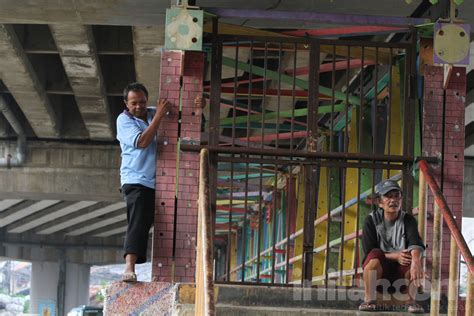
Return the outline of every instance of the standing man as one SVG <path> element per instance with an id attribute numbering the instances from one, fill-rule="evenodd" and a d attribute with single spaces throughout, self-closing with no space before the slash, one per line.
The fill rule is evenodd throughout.
<path id="1" fill-rule="evenodd" d="M 362 237 L 362 244 L 364 253 L 363 266 L 363 273 L 365 289 L 365 299 L 358 309 L 362 311 L 377 311 L 376 292 L 377 283 L 381 280 L 388 280 L 391 284 L 400 279 L 409 284 L 409 288 L 418 288 L 424 275 L 421 259 L 421 255 L 425 248 L 419 234 L 415 217 L 401 210 L 402 200 L 402 190 L 396 181 L 386 180 L 377 185 L 375 192 L 378 196 L 378 208 L 369 214 L 365 221 Z M 409 293 L 408 311 L 414 313 L 424 313 L 423 308 L 415 303 L 415 293 Z"/>
<path id="2" fill-rule="evenodd" d="M 148 92 L 144 85 L 139 83 L 131 83 L 124 88 L 123 95 L 126 108 L 117 118 L 117 138 L 120 142 L 122 159 L 120 171 L 122 190 L 127 206 L 127 220 L 128 224 L 124 246 L 124 255 L 126 264 L 122 279 L 126 282 L 136 282 L 135 265 L 146 262 L 146 256 L 149 231 L 154 221 L 155 201 L 156 157 L 157 151 L 156 134 L 162 120 L 171 109 L 170 103 L 165 99 L 159 99 L 156 110 L 147 108 Z M 198 96 L 194 101 L 196 107 L 203 108 L 205 103 L 202 97 Z"/>
<path id="3" fill-rule="evenodd" d="M 166 99 L 160 99 L 157 103 L 156 111 L 147 108 L 148 92 L 144 85 L 137 83 L 131 83 L 124 88 L 123 95 L 126 108 L 117 118 L 117 138 L 120 143 L 122 161 L 120 171 L 122 190 L 127 206 L 127 220 L 128 224 L 124 246 L 124 254 L 126 265 L 122 280 L 126 282 L 136 282 L 135 265 L 146 262 L 147 243 L 150 228 L 154 221 L 155 197 L 156 150 L 157 152 L 156 134 L 162 120 L 170 110 L 171 106 Z"/>

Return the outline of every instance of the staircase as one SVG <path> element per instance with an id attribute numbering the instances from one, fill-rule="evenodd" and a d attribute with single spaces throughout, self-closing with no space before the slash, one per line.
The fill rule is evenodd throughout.
<path id="1" fill-rule="evenodd" d="M 363 297 L 363 291 L 359 289 L 337 289 L 288 287 L 240 285 L 219 285 L 214 286 L 214 294 L 216 315 L 230 316 L 235 315 L 269 316 L 304 315 L 354 315 L 375 315 L 370 312 L 359 312 L 358 307 Z M 195 284 L 174 284 L 159 282 L 139 282 L 133 283 L 115 282 L 107 288 L 105 309 L 105 315 L 171 315 L 187 316 L 202 315 L 202 313 L 195 313 Z M 396 310 L 376 312 L 384 315 L 412 315 L 404 312 L 403 306 L 398 306 Z M 425 307 L 425 311 L 429 311 L 429 295 L 425 295 L 418 303 Z M 386 307 L 400 303 L 380 297 L 379 301 Z M 446 309 L 445 302 L 440 309 L 443 313 Z"/>
<path id="2" fill-rule="evenodd" d="M 204 148 L 201 152 L 198 222 L 196 288 L 180 284 L 174 312 L 178 315 L 300 315 L 342 315 L 356 312 L 360 315 L 366 314 L 357 310 L 365 295 L 360 287 L 343 286 L 348 284 L 341 283 L 339 287 L 315 287 L 315 278 L 305 280 L 312 283 L 313 287 L 292 286 L 287 280 L 286 286 L 268 286 L 262 283 L 255 285 L 228 279 L 226 284 L 214 285 L 212 242 L 212 215 L 209 203 L 208 152 Z M 431 295 L 425 293 L 417 296 L 417 302 L 434 316 L 449 311 L 449 315 L 455 315 L 463 312 L 467 315 L 471 315 L 472 301 L 472 279 L 468 280 L 468 297 L 465 310 L 461 312 L 456 287 L 457 270 L 450 271 L 449 305 L 440 290 L 440 241 L 434 238 L 433 245 L 433 262 Z M 455 250 L 459 248 L 468 265 L 470 272 L 474 271 L 473 258 L 455 222 L 451 211 L 433 177 L 432 172 L 426 162 L 422 160 L 419 164 L 420 168 L 420 200 L 424 202 L 428 186 L 435 196 L 435 215 L 434 233 L 435 237 L 440 234 L 440 218 L 444 217 L 452 237 L 451 248 Z M 407 298 L 385 296 L 376 298 L 378 303 L 387 314 L 395 313 L 400 316 L 406 309 Z M 426 213 L 421 206 L 418 220 L 424 231 L 424 224 L 426 220 Z M 459 265 L 457 252 L 452 251 L 450 265 L 455 266 Z M 344 271 L 355 277 L 359 269 Z M 327 274 L 327 278 L 333 277 L 334 272 Z M 341 278 L 341 270 L 334 275 Z M 181 296 L 181 291 L 189 293 Z"/>
<path id="3" fill-rule="evenodd" d="M 359 289 L 330 289 L 320 288 L 280 287 L 237 285 L 215 285 L 215 306 L 217 315 L 238 315 L 275 316 L 298 315 L 354 315 L 374 315 L 374 312 L 359 312 L 358 307 L 363 297 L 363 291 Z M 181 316 L 194 316 L 194 285 L 181 284 L 179 288 L 174 313 Z M 376 312 L 385 315 L 413 315 L 405 312 L 403 305 L 396 306 L 389 310 L 389 306 L 400 302 L 388 300 L 383 301 L 381 296 L 382 305 L 386 307 L 386 311 Z M 429 295 L 425 295 L 418 303 L 424 307 L 425 311 L 429 311 Z"/>

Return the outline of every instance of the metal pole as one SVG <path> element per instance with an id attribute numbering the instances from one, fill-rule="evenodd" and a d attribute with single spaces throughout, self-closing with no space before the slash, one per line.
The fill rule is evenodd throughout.
<path id="1" fill-rule="evenodd" d="M 453 236 L 451 236 L 450 247 L 450 257 L 449 274 L 448 297 L 448 316 L 457 316 L 458 296 L 459 269 L 459 251 L 455 240 Z"/>
<path id="2" fill-rule="evenodd" d="M 205 311 L 205 303 L 204 282 L 205 284 L 204 275 L 204 244 L 205 242 L 202 235 L 203 229 L 203 221 L 202 206 L 203 200 L 201 194 L 201 177 L 200 179 L 199 186 L 198 209 L 197 242 L 196 250 L 195 283 L 195 294 L 194 315 L 204 315 Z M 202 160 L 201 162 L 201 168 L 202 166 Z"/>
<path id="3" fill-rule="evenodd" d="M 420 171 L 419 174 L 419 192 L 418 215 L 418 230 L 423 242 L 426 243 L 426 206 L 427 186 L 426 179 L 424 173 Z M 427 257 L 423 256 L 422 261 L 423 270 L 426 271 L 426 258 Z M 423 278 L 421 286 L 424 288 L 425 286 L 425 278 Z"/>
<path id="4" fill-rule="evenodd" d="M 222 67 L 222 43 L 219 38 L 218 29 L 218 18 L 213 18 L 212 23 L 213 27 L 212 40 L 212 45 L 211 74 L 211 85 L 209 111 L 209 144 L 218 147 L 219 141 L 219 131 L 220 95 Z M 214 237 L 215 232 L 216 208 L 217 182 L 218 169 L 217 154 L 215 153 L 209 155 L 209 200 L 211 211 L 211 231 Z"/>
<path id="5" fill-rule="evenodd" d="M 421 237 L 424 242 L 425 242 L 426 235 L 425 237 L 426 218 L 426 199 L 427 185 L 425 176 L 423 172 L 419 172 L 419 192 L 418 215 L 418 230 Z"/>
<path id="6" fill-rule="evenodd" d="M 196 272 L 195 315 L 215 315 L 214 297 L 213 252 L 213 243 L 211 225 L 211 215 L 209 199 L 209 154 L 207 150 L 203 149 L 200 154 L 200 167 L 199 188 L 198 211 L 198 244 L 197 253 Z"/>
<path id="7" fill-rule="evenodd" d="M 411 156 L 389 155 L 376 155 L 360 153 L 325 152 L 317 151 L 313 151 L 282 149 L 274 149 L 270 150 L 263 148 L 239 147 L 228 147 L 209 145 L 196 145 L 185 144 L 181 145 L 181 150 L 199 152 L 202 148 L 206 148 L 212 153 L 216 152 L 221 153 L 232 153 L 241 155 L 245 154 L 254 155 L 260 155 L 283 156 L 291 157 L 314 158 L 337 160 L 364 160 L 372 162 L 382 161 L 380 162 L 405 163 L 413 163 L 415 157 Z M 423 157 L 424 160 L 430 163 L 438 163 L 438 158 L 434 157 Z M 317 129 L 314 130 L 313 137 L 317 134 Z M 217 128 L 219 128 L 217 123 Z"/>
<path id="8" fill-rule="evenodd" d="M 472 274 L 468 271 L 467 282 L 467 290 L 465 306 L 465 316 L 469 316 L 473 315 L 474 311 L 474 278 Z"/>
<path id="9" fill-rule="evenodd" d="M 304 166 L 305 178 L 305 200 L 304 213 L 303 236 L 302 287 L 311 286 L 312 282 L 313 249 L 314 247 L 314 236 L 315 232 L 314 223 L 318 197 L 318 187 L 320 175 L 320 168 L 317 166 Z M 320 48 L 318 39 L 309 43 L 310 47 L 310 59 L 309 66 L 311 71 L 309 75 L 308 104 L 308 128 L 307 126 L 308 136 L 306 146 L 307 152 L 315 152 L 316 141 L 319 98 L 319 80 Z"/>
<path id="10" fill-rule="evenodd" d="M 442 220 L 441 213 L 438 204 L 435 203 L 434 208 L 433 231 L 433 240 L 432 263 L 432 277 L 431 292 L 430 315 L 435 316 L 439 316 L 440 290 L 441 261 L 441 257 L 442 235 L 441 237 Z"/>

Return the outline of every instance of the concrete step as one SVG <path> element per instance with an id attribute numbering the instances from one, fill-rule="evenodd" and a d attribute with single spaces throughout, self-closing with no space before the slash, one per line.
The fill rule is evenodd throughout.
<path id="1" fill-rule="evenodd" d="M 360 315 L 404 315 L 404 313 L 385 312 L 369 313 L 358 312 L 358 307 L 363 298 L 363 291 L 359 289 L 311 288 L 266 286 L 232 285 L 215 285 L 215 300 L 217 314 L 226 316 L 237 315 L 254 315 L 258 316 L 271 315 L 351 315 L 355 314 Z M 134 283 L 114 282 L 107 289 L 104 310 L 106 315 L 167 315 L 194 316 L 194 309 L 195 288 L 193 284 L 175 284 L 156 282 L 138 282 Z M 405 303 L 381 298 L 378 304 L 389 305 L 396 305 L 402 311 L 399 306 Z M 420 302 L 427 313 L 429 310 L 429 295 L 425 300 Z"/>
<path id="2" fill-rule="evenodd" d="M 219 304 L 216 307 L 216 314 L 226 316 L 283 316 L 294 315 L 317 316 L 345 316 L 343 315 L 351 316 L 355 315 L 362 316 L 374 316 L 374 312 L 361 312 L 357 310 L 329 309 L 319 309 L 279 307 L 259 306 L 239 306 Z M 175 315 L 184 316 L 194 316 L 194 305 L 190 304 L 177 304 L 175 311 Z M 413 314 L 405 312 L 377 312 L 376 315 L 391 316 L 412 316 Z M 420 315 L 430 315 L 428 314 L 417 314 Z"/>
<path id="3" fill-rule="evenodd" d="M 352 288 L 347 289 L 343 288 L 317 288 L 281 287 L 238 285 L 224 285 L 220 284 L 215 286 L 215 303 L 222 306 L 276 307 L 294 308 L 301 309 L 332 309 L 347 310 L 353 312 L 357 310 L 364 297 L 364 293 L 362 289 Z M 181 284 L 179 287 L 178 303 L 183 304 L 194 304 L 194 285 Z M 393 297 L 384 297 L 380 294 L 378 301 L 380 305 L 389 306 L 394 306 L 399 309 L 406 303 L 406 300 L 398 300 Z M 425 294 L 418 297 L 418 303 L 424 307 L 425 311 L 429 311 L 429 295 Z"/>

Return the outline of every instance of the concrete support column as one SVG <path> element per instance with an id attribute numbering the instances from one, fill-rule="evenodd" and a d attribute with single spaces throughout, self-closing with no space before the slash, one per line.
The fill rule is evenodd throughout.
<path id="1" fill-rule="evenodd" d="M 60 263 L 54 262 L 32 262 L 32 270 L 30 310 L 31 313 L 37 313 L 41 314 L 44 309 L 55 310 L 57 315 L 66 315 L 71 308 L 82 305 L 88 305 L 89 299 L 89 275 L 90 269 L 89 265 L 69 263 L 67 263 L 60 269 Z M 57 311 L 60 305 L 64 306 L 64 311 Z M 61 275 L 60 271 L 64 273 L 63 277 L 65 282 L 61 282 Z"/>
<path id="2" fill-rule="evenodd" d="M 466 68 L 454 67 L 447 89 L 443 91 L 443 67 L 433 66 L 425 66 L 424 75 L 423 134 L 423 156 L 431 156 L 444 157 L 444 167 L 442 187 L 448 204 L 456 219 L 457 224 L 461 227 L 462 211 L 462 198 L 464 173 L 465 111 L 466 87 Z M 443 225 L 441 238 L 442 242 L 441 255 L 441 272 L 442 292 L 447 293 L 447 282 L 449 270 L 450 239 L 450 232 L 447 226 Z M 433 195 L 428 193 L 428 217 L 426 231 L 426 244 L 431 245 L 433 241 Z M 437 166 L 432 166 L 439 184 L 441 184 L 441 164 Z M 428 247 L 427 256 L 427 269 L 431 270 L 431 251 Z"/>
<path id="3" fill-rule="evenodd" d="M 83 264 L 67 263 L 66 268 L 66 287 L 64 304 L 65 308 L 65 314 L 72 308 L 81 305 L 89 305 L 89 288 L 90 270 L 90 266 Z"/>
<path id="4" fill-rule="evenodd" d="M 179 143 L 199 145 L 201 132 L 201 109 L 197 109 L 194 104 L 195 97 L 202 94 L 203 80 L 204 54 L 195 52 L 186 52 L 183 56 L 181 52 L 167 51 L 162 54 L 161 71 L 161 98 L 167 98 L 173 106 L 171 113 L 162 121 L 158 134 L 158 149 L 156 179 L 156 201 L 153 252 L 152 277 L 154 281 L 171 282 L 194 282 L 195 270 L 197 218 L 198 181 L 199 171 L 199 153 L 184 152 L 179 150 Z M 179 113 L 180 99 L 182 103 L 181 115 Z"/>

